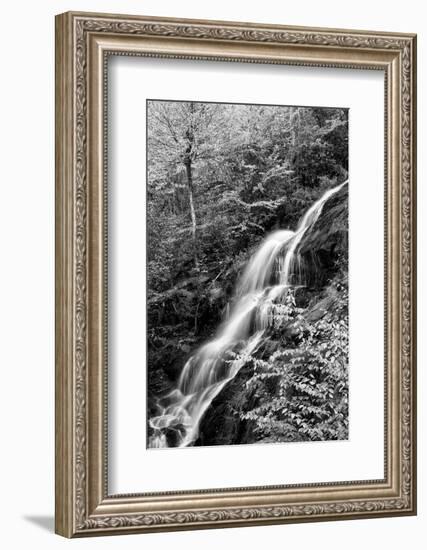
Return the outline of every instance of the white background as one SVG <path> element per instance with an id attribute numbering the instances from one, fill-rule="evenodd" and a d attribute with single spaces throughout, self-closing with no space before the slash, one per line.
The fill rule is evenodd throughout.
<path id="1" fill-rule="evenodd" d="M 383 418 L 384 376 L 383 228 L 384 212 L 384 73 L 379 71 L 362 71 L 262 65 L 116 57 L 110 60 L 109 112 L 109 197 L 110 207 L 109 230 L 109 319 L 109 392 L 110 494 L 208 488 L 275 485 L 295 483 L 382 479 L 384 474 Z M 145 236 L 145 152 L 146 98 L 215 101 L 349 107 L 350 181 L 349 190 L 350 224 L 350 435 L 349 440 L 293 444 L 201 447 L 181 449 L 146 450 L 146 410 L 145 281 L 146 277 Z"/>
<path id="2" fill-rule="evenodd" d="M 312 547 L 331 550 L 381 547 L 387 549 L 424 548 L 427 523 L 425 512 L 426 478 L 424 473 L 427 411 L 424 399 L 419 398 L 419 516 L 413 517 L 162 534 L 67 541 L 52 534 L 54 457 L 53 395 L 54 333 L 53 297 L 54 133 L 54 61 L 53 14 L 69 9 L 252 21 L 304 25 L 420 32 L 418 86 L 420 98 L 425 94 L 424 30 L 426 21 L 422 2 L 364 1 L 355 2 L 302 0 L 298 2 L 223 0 L 208 2 L 161 0 L 130 1 L 92 0 L 59 1 L 38 3 L 16 0 L 2 6 L 2 57 L 1 112 L 2 192 L 0 204 L 1 268 L 0 274 L 1 348 L 2 379 L 0 404 L 1 422 L 1 489 L 2 547 L 54 549 L 67 547 L 90 548 L 147 548 L 151 550 L 242 547 L 252 549 L 269 546 L 306 549 Z M 426 388 L 424 365 L 426 357 L 425 339 L 427 302 L 422 281 L 426 276 L 426 226 L 422 214 L 427 206 L 425 189 L 425 165 L 421 157 L 419 163 L 419 318 L 419 394 L 424 395 Z M 426 110 L 420 100 L 419 111 L 419 152 L 425 150 Z"/>

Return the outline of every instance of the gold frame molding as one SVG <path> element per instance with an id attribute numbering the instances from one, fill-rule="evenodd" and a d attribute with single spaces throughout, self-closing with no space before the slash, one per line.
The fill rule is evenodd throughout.
<path id="1" fill-rule="evenodd" d="M 56 510 L 56 533 L 68 537 L 342 519 L 410 515 L 416 514 L 416 194 L 416 35 L 410 34 L 278 26 L 216 21 L 204 21 L 70 12 L 56 16 Z M 365 68 L 384 71 L 385 81 L 386 290 L 385 439 L 385 476 L 382 480 L 285 486 L 123 495 L 109 495 L 107 490 L 106 415 L 106 319 L 105 250 L 106 60 L 109 55 L 131 55 L 330 67 Z"/>

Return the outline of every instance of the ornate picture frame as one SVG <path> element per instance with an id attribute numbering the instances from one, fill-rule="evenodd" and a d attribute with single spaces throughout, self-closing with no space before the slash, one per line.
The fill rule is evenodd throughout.
<path id="1" fill-rule="evenodd" d="M 187 20 L 70 12 L 56 16 L 56 511 L 56 533 L 68 537 L 273 524 L 280 523 L 409 515 L 416 514 L 416 95 L 416 36 L 411 34 L 304 28 L 229 22 Z M 385 77 L 385 236 L 386 258 L 384 275 L 386 283 L 385 340 L 385 419 L 384 479 L 257 487 L 117 495 L 108 493 L 107 315 L 106 178 L 106 106 L 107 90 L 106 61 L 111 55 L 227 61 L 252 63 L 255 71 L 258 63 L 381 70 Z"/>

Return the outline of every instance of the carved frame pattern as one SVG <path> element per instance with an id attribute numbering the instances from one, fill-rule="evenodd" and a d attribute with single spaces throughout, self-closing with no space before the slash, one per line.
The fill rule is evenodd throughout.
<path id="1" fill-rule="evenodd" d="M 57 323 L 57 361 L 56 408 L 57 444 L 56 531 L 67 537 L 127 532 L 260 524 L 277 522 L 409 514 L 415 514 L 415 286 L 415 37 L 411 35 L 261 26 L 248 24 L 89 14 L 69 13 L 57 17 Z M 400 344 L 399 432 L 398 481 L 398 490 L 388 496 L 371 496 L 363 492 L 363 497 L 335 500 L 321 499 L 275 505 L 229 505 L 211 508 L 209 501 L 195 509 L 181 509 L 175 505 L 172 509 L 140 511 L 132 495 L 119 497 L 124 511 L 108 507 L 116 498 L 105 494 L 105 485 L 95 494 L 91 487 L 91 477 L 105 475 L 105 461 L 97 460 L 95 471 L 90 463 L 90 415 L 101 415 L 89 406 L 89 379 L 88 320 L 91 296 L 88 290 L 88 245 L 90 238 L 89 208 L 93 207 L 88 198 L 90 145 L 88 126 L 91 115 L 88 111 L 90 38 L 103 35 L 117 39 L 120 46 L 113 53 L 132 56 L 121 38 L 183 39 L 200 43 L 214 41 L 218 53 L 209 59 L 223 59 L 221 43 L 262 44 L 296 46 L 314 54 L 313 60 L 299 59 L 296 52 L 294 59 L 234 58 L 233 61 L 288 63 L 307 65 L 361 67 L 353 62 L 358 51 L 391 53 L 388 65 L 383 64 L 388 78 L 392 62 L 399 68 L 399 74 L 393 74 L 392 91 L 399 96 L 397 117 L 400 125 L 400 140 L 393 152 L 399 151 L 398 168 L 400 181 L 395 183 L 400 202 L 399 225 L 396 229 L 399 265 L 400 318 L 398 322 Z M 348 54 L 348 61 L 332 62 L 320 53 L 330 47 Z M 199 55 L 179 55 L 183 57 L 204 58 Z M 365 62 L 366 66 L 375 67 L 376 63 Z M 197 493 L 198 501 L 204 494 Z M 159 52 L 149 55 L 160 56 Z"/>

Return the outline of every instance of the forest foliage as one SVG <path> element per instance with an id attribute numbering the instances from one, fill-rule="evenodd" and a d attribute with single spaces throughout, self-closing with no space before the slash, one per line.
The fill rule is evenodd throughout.
<path id="1" fill-rule="evenodd" d="M 348 332 L 348 290 L 336 279 L 331 287 L 335 294 L 333 306 L 319 319 L 311 323 L 304 315 L 304 309 L 297 307 L 293 292 L 289 291 L 284 303 L 279 305 L 275 313 L 275 325 L 270 338 L 277 338 L 281 344 L 276 350 L 265 358 L 247 357 L 244 360 L 252 362 L 253 374 L 246 382 L 246 391 L 251 392 L 257 405 L 248 411 L 240 411 L 240 419 L 251 421 L 257 440 L 276 442 L 283 441 L 326 440 L 346 439 L 348 435 L 348 355 L 349 351 Z M 281 342 L 283 325 L 290 325 L 294 328 L 292 338 Z"/>
<path id="2" fill-rule="evenodd" d="M 173 385 L 188 355 L 203 341 L 210 337 L 226 312 L 236 280 L 254 249 L 267 233 L 275 229 L 294 229 L 305 210 L 327 189 L 346 179 L 348 168 L 348 113 L 346 109 L 224 104 L 149 100 L 147 104 L 147 238 L 148 280 L 147 285 L 149 402 Z M 278 316 L 276 338 L 280 341 L 280 319 L 298 320 L 299 330 L 294 351 L 277 348 L 269 358 L 252 358 L 253 375 L 241 391 L 258 393 L 256 408 L 239 411 L 240 421 L 250 424 L 259 437 L 275 440 L 296 440 L 302 437 L 315 438 L 317 429 L 323 432 L 345 430 L 345 423 L 330 427 L 328 419 L 346 417 L 346 394 L 337 390 L 347 377 L 343 372 L 346 352 L 347 314 L 338 314 L 346 305 L 346 258 L 342 257 L 340 266 L 327 282 L 330 293 L 333 287 L 340 288 L 328 317 L 309 324 L 292 294 Z M 303 407 L 305 395 L 312 397 L 309 411 Z M 303 377 L 299 376 L 301 363 L 305 364 Z M 328 362 L 328 374 L 322 366 Z M 326 293 L 324 283 L 319 292 Z"/>

